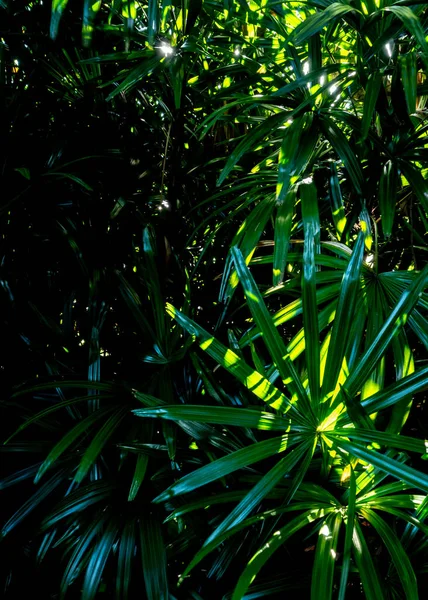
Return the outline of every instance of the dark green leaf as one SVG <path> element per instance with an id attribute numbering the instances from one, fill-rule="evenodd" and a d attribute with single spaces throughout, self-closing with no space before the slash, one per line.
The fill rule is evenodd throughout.
<path id="1" fill-rule="evenodd" d="M 135 469 L 130 489 L 128 496 L 128 501 L 133 501 L 136 497 L 143 481 L 145 476 L 146 471 L 149 458 L 147 454 L 138 454 L 137 457 Z"/>
<path id="2" fill-rule="evenodd" d="M 118 532 L 118 527 L 115 521 L 111 520 L 107 526 L 101 538 L 96 546 L 91 553 L 83 584 L 82 595 L 82 600 L 92 600 L 96 596 L 103 572 L 114 542 Z"/>
<path id="3" fill-rule="evenodd" d="M 395 212 L 399 178 L 396 168 L 392 161 L 387 161 L 383 168 L 379 184 L 379 205 L 382 219 L 381 220 L 382 229 L 385 237 L 390 237 L 392 232 L 392 228 Z"/>
<path id="4" fill-rule="evenodd" d="M 132 570 L 133 559 L 135 552 L 136 543 L 135 534 L 135 523 L 134 519 L 129 519 L 126 523 L 120 536 L 120 539 L 118 555 L 118 564 L 116 582 L 116 597 L 121 600 L 127 600 L 128 596 Z"/>
<path id="5" fill-rule="evenodd" d="M 414 37 L 420 46 L 426 58 L 428 55 L 428 45 L 425 39 L 425 35 L 423 27 L 419 19 L 410 7 L 406 6 L 401 6 L 393 5 L 385 8 L 384 10 L 395 14 L 403 23 L 406 28 Z"/>
<path id="6" fill-rule="evenodd" d="M 167 303 L 166 307 L 168 314 L 176 320 L 189 333 L 198 337 L 200 346 L 204 350 L 246 386 L 251 392 L 277 410 L 285 411 L 287 407 L 292 408 L 288 399 L 263 376 L 252 369 L 237 355 L 232 350 L 228 349 L 220 343 L 211 335 L 193 321 L 178 311 L 171 305 Z"/>
<path id="7" fill-rule="evenodd" d="M 284 476 L 291 471 L 301 459 L 304 453 L 308 450 L 308 445 L 312 442 L 304 442 L 296 448 L 293 448 L 289 453 L 278 461 L 276 465 L 263 476 L 260 480 L 244 497 L 226 518 L 220 524 L 208 538 L 204 544 L 207 545 L 217 538 L 220 534 L 242 522 L 259 504 Z"/>
<path id="8" fill-rule="evenodd" d="M 66 7 L 68 0 L 52 0 L 51 20 L 50 27 L 50 35 L 52 39 L 56 39 L 58 32 L 59 25 L 62 15 L 62 14 Z"/>
<path id="9" fill-rule="evenodd" d="M 409 114 L 414 114 L 416 110 L 417 86 L 417 56 L 415 52 L 410 52 L 400 57 L 401 77 Z"/>
<path id="10" fill-rule="evenodd" d="M 381 72 L 377 71 L 370 74 L 368 80 L 365 92 L 362 125 L 362 140 L 366 139 L 372 120 L 375 108 L 382 82 L 383 77 Z"/>
<path id="11" fill-rule="evenodd" d="M 275 221 L 274 242 L 273 267 L 273 286 L 279 285 L 283 281 L 286 265 L 292 227 L 292 222 L 296 197 L 295 189 L 290 189 L 283 201 L 279 203 Z"/>
<path id="12" fill-rule="evenodd" d="M 274 533 L 268 542 L 258 550 L 248 563 L 238 582 L 233 595 L 232 600 L 241 600 L 241 599 L 260 570 L 273 553 L 291 537 L 316 517 L 317 511 L 309 510 L 292 520 L 286 525 Z"/>
<path id="13" fill-rule="evenodd" d="M 342 160 L 347 170 L 350 179 L 359 197 L 363 197 L 364 178 L 358 161 L 353 150 L 351 148 L 345 135 L 332 120 L 332 119 L 324 115 L 323 116 L 320 122 L 321 127 L 326 137 L 329 141 L 334 150 Z"/>
<path id="14" fill-rule="evenodd" d="M 187 420 L 203 423 L 221 424 L 230 425 L 241 427 L 248 427 L 263 430 L 280 430 L 285 431 L 290 421 L 274 414 L 251 409 L 224 407 L 218 407 L 203 405 L 192 406 L 190 405 L 174 406 L 164 406 L 160 408 L 139 409 L 133 410 L 134 414 L 141 417 L 147 417 L 169 419 L 174 421 Z"/>
<path id="15" fill-rule="evenodd" d="M 314 565 L 312 575 L 311 600 L 331 600 L 333 592 L 333 580 L 336 552 L 338 541 L 338 535 L 342 519 L 341 514 L 332 514 L 327 516 L 319 531 L 317 544 L 315 552 Z"/>
<path id="16" fill-rule="evenodd" d="M 381 537 L 391 556 L 393 563 L 398 574 L 400 582 L 403 587 L 407 600 L 419 600 L 418 585 L 416 577 L 410 561 L 406 552 L 401 544 L 397 535 L 377 513 L 372 510 L 365 509 L 361 512 L 367 520 L 375 529 Z"/>
<path id="17" fill-rule="evenodd" d="M 316 188 L 313 182 L 299 185 L 302 207 L 302 214 L 304 230 L 303 273 L 302 284 L 303 318 L 305 341 L 306 362 L 309 378 L 309 384 L 311 400 L 316 415 L 318 413 L 320 398 L 320 347 L 318 323 L 318 308 L 316 294 L 316 272 L 315 255 L 320 253 L 320 228 Z"/>
<path id="18" fill-rule="evenodd" d="M 421 294 L 426 287 L 428 282 L 428 264 L 403 294 L 386 320 L 377 336 L 369 348 L 364 354 L 348 378 L 345 385 L 347 391 L 352 397 L 362 386 L 363 382 L 376 365 L 378 361 L 384 353 L 391 340 L 405 323 L 410 313 L 417 302 Z"/>
<path id="19" fill-rule="evenodd" d="M 95 423 L 109 414 L 115 407 L 108 407 L 102 408 L 90 414 L 79 422 L 67 432 L 67 433 L 53 448 L 41 466 L 35 478 L 35 483 L 37 483 L 44 474 L 72 444 L 90 428 Z"/>
<path id="20" fill-rule="evenodd" d="M 354 308 L 356 304 L 359 291 L 361 285 L 360 276 L 361 267 L 364 248 L 364 235 L 360 234 L 352 254 L 352 257 L 343 276 L 337 308 L 328 351 L 322 386 L 322 395 L 326 395 L 329 392 L 335 389 L 342 365 L 348 340 L 348 333 L 354 316 Z"/>
<path id="21" fill-rule="evenodd" d="M 352 11 L 359 12 L 351 6 L 343 4 L 339 2 L 334 2 L 324 9 L 308 17 L 290 36 L 290 41 L 296 45 L 300 45 L 327 26 L 332 20 L 335 20 Z"/>
<path id="22" fill-rule="evenodd" d="M 428 493 L 428 481 L 425 475 L 419 471 L 413 468 L 399 462 L 381 453 L 370 450 L 359 444 L 341 439 L 331 437 L 339 448 L 370 464 L 384 472 L 411 485 Z"/>
<path id="23" fill-rule="evenodd" d="M 76 482 L 81 483 L 84 478 L 92 466 L 111 436 L 118 427 L 129 410 L 125 407 L 121 407 L 114 412 L 106 421 L 94 437 L 85 452 L 79 466 L 74 478 Z"/>
<path id="24" fill-rule="evenodd" d="M 160 525 L 156 518 L 152 515 L 140 519 L 140 535 L 143 571 L 147 598 L 154 600 L 166 600 L 169 598 L 167 574 L 167 558 Z"/>
<path id="25" fill-rule="evenodd" d="M 263 335 L 263 339 L 269 352 L 277 367 L 285 385 L 286 385 L 292 394 L 296 396 L 304 409 L 310 413 L 306 416 L 309 420 L 312 411 L 306 391 L 305 391 L 292 361 L 287 353 L 286 348 L 274 324 L 261 295 L 239 249 L 233 246 L 232 254 L 240 282 L 244 290 L 247 302 L 255 321 Z"/>
<path id="26" fill-rule="evenodd" d="M 353 534 L 353 552 L 363 586 L 364 592 L 367 600 L 384 600 L 383 588 L 372 560 L 370 551 L 366 543 L 360 527 L 358 521 L 355 519 Z"/>
<path id="27" fill-rule="evenodd" d="M 1 537 L 4 537 L 35 509 L 39 506 L 38 505 L 51 495 L 54 491 L 62 482 L 64 477 L 64 471 L 59 471 L 52 477 L 42 485 L 36 489 L 35 493 L 31 495 L 27 501 L 13 514 L 3 526 L 1 532 Z"/>
<path id="28" fill-rule="evenodd" d="M 356 478 L 351 463 L 349 464 L 350 474 L 350 481 L 347 512 L 346 517 L 346 528 L 344 545 L 342 563 L 342 567 L 339 592 L 338 595 L 338 600 L 345 600 L 347 584 L 350 570 L 351 553 L 354 527 L 355 514 L 356 492 Z"/>
<path id="29" fill-rule="evenodd" d="M 155 499 L 156 502 L 160 502 L 181 494 L 189 492 L 238 470 L 264 459 L 275 455 L 285 451 L 290 447 L 301 441 L 301 436 L 295 435 L 286 435 L 256 443 L 226 455 L 185 476 L 172 485 Z"/>

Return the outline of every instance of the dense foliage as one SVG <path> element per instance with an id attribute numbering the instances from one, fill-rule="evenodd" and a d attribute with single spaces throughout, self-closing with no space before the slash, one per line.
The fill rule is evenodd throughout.
<path id="1" fill-rule="evenodd" d="M 42 1 L 0 0 L 1 257 L 0 294 L 3 318 L 2 371 L 2 573 L 5 598 L 21 598 L 28 588 L 44 598 L 187 600 L 278 598 L 416 600 L 428 592 L 427 500 L 428 276 L 428 112 L 428 4 L 401 0 L 299 0 L 182 0 Z"/>

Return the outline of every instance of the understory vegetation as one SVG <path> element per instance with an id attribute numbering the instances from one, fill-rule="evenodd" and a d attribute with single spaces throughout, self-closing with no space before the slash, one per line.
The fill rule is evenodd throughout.
<path id="1" fill-rule="evenodd" d="M 418 600 L 428 594 L 428 414 L 428 183 L 428 5 L 414 0 L 82 0 L 0 0 L 0 295 L 3 320 L 1 354 L 2 489 L 1 580 L 5 599 L 20 599 L 30 592 L 44 599 L 248 600 L 286 598 L 304 600 Z"/>

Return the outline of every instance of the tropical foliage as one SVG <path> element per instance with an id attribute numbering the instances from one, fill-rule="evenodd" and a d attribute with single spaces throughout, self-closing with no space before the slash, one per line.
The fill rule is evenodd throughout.
<path id="1" fill-rule="evenodd" d="M 427 121 L 428 4 L 407 1 L 145 0 L 0 2 L 1 199 L 3 344 L 0 365 L 3 377 L 3 480 L 2 573 L 6 598 L 20 598 L 30 585 L 46 598 L 185 600 L 278 598 L 416 600 L 428 592 L 427 362 L 428 336 L 428 154 Z"/>

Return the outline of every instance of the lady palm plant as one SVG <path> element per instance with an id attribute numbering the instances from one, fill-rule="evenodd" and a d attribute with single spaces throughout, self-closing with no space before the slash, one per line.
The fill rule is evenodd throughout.
<path id="1" fill-rule="evenodd" d="M 247 334 L 235 351 L 226 347 L 205 330 L 169 305 L 168 311 L 213 359 L 235 376 L 251 393 L 266 403 L 266 411 L 260 411 L 255 404 L 237 408 L 222 406 L 183 406 L 137 409 L 136 414 L 179 421 L 184 419 L 265 430 L 283 430 L 282 434 L 227 455 L 180 479 L 157 498 L 158 502 L 175 498 L 261 460 L 278 455 L 278 461 L 243 497 L 233 510 L 217 525 L 191 563 L 186 573 L 227 538 L 266 515 L 249 516 L 284 477 L 290 477 L 290 486 L 283 499 L 284 511 L 294 510 L 293 499 L 314 461 L 319 464 L 320 476 L 326 483 L 340 475 L 343 496 L 347 502 L 320 514 L 320 538 L 315 555 L 313 598 L 333 597 L 333 559 L 337 552 L 341 521 L 345 520 L 349 531 L 346 538 L 339 596 L 345 595 L 351 550 L 368 598 L 383 598 L 382 587 L 370 565 L 361 560 L 363 539 L 355 513 L 355 499 L 372 487 L 379 474 L 399 479 L 400 485 L 427 493 L 427 480 L 424 473 L 396 458 L 402 452 L 413 452 L 426 457 L 425 440 L 399 435 L 409 409 L 409 396 L 427 386 L 427 374 L 424 368 L 406 374 L 406 369 L 411 363 L 411 353 L 403 327 L 423 295 L 428 273 L 426 268 L 414 279 L 391 309 L 387 308 L 380 322 L 381 307 L 375 309 L 375 302 L 382 302 L 382 293 L 372 290 L 361 274 L 365 234 L 360 233 L 338 289 L 332 290 L 337 298 L 320 319 L 317 298 L 317 217 L 312 184 L 303 183 L 301 197 L 305 234 L 303 255 L 301 312 L 303 317 L 303 331 L 285 345 L 238 248 L 231 249 L 237 275 L 243 287 L 247 304 L 270 357 L 267 365 L 254 356 L 255 370 L 242 357 L 242 348 L 249 344 Z M 307 512 L 279 528 L 251 558 L 238 583 L 233 598 L 240 598 L 273 551 L 287 541 L 288 537 L 316 518 L 309 508 Z M 377 490 L 369 495 L 372 503 L 366 518 L 383 540 L 399 570 L 406 597 L 417 597 L 416 578 L 408 562 L 404 574 L 401 545 L 375 510 L 384 510 L 382 501 L 376 506 Z M 384 388 L 385 370 L 382 363 L 388 347 L 394 341 L 398 380 Z M 365 345 L 360 344 L 368 308 L 380 312 L 374 320 L 369 317 Z M 305 350 L 305 359 L 297 371 L 295 359 L 303 345 Z M 361 463 L 365 469 L 355 484 L 354 471 Z M 324 328 L 332 320 L 331 328 L 320 337 L 320 320 Z M 208 496 L 196 508 L 210 506 Z M 426 331 L 426 321 L 423 317 L 422 331 Z M 393 510 L 399 511 L 400 497 Z M 419 496 L 417 502 L 423 502 L 425 496 Z M 424 531 L 423 518 L 418 524 Z M 276 508 L 268 514 L 277 516 Z"/>
<path id="2" fill-rule="evenodd" d="M 0 92 L 9 152 L 1 167 L 7 193 L 2 209 L 3 238 L 2 283 L 12 348 L 5 360 L 13 392 L 6 408 L 9 464 L 2 488 L 23 489 L 12 496 L 2 532 L 13 556 L 5 579 L 12 584 L 26 554 L 61 573 L 46 592 L 89 599 L 100 596 L 194 599 L 280 597 L 287 591 L 314 598 L 419 598 L 426 572 L 426 432 L 418 419 L 428 378 L 423 356 L 428 346 L 426 243 L 426 5 L 401 2 L 161 2 L 53 2 L 52 11 L 42 3 L 8 2 L 0 45 Z M 38 34 L 45 30 L 50 12 L 52 42 Z M 33 98 L 37 98 L 40 121 L 31 119 Z M 45 193 L 45 204 L 30 201 L 40 189 Z M 10 374 L 17 359 L 22 366 L 18 380 Z"/>

